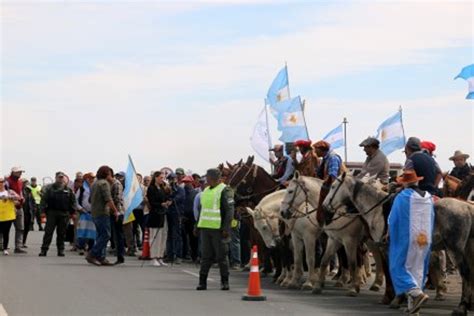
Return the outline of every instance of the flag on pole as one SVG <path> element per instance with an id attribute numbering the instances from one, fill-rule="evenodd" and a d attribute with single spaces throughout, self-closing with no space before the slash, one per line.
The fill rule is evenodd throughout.
<path id="1" fill-rule="evenodd" d="M 126 172 L 125 179 L 124 202 L 125 215 L 124 216 L 124 224 L 130 220 L 130 217 L 133 213 L 133 209 L 137 208 L 141 204 L 143 200 L 143 194 L 142 189 L 137 176 L 131 157 L 129 155 L 129 159 L 128 166 Z"/>
<path id="2" fill-rule="evenodd" d="M 398 149 L 404 148 L 406 142 L 405 137 L 404 130 L 402 122 L 402 111 L 398 111 L 397 113 L 386 120 L 381 124 L 377 130 L 377 138 L 380 142 L 380 147 L 381 151 L 388 155 Z"/>
<path id="3" fill-rule="evenodd" d="M 283 133 L 279 139 L 283 142 L 293 142 L 297 140 L 304 139 L 309 139 L 308 136 L 304 116 L 302 109 L 301 100 L 299 96 L 298 97 L 277 103 L 279 107 L 278 112 L 278 130 Z"/>
<path id="4" fill-rule="evenodd" d="M 336 149 L 344 146 L 344 138 L 343 127 L 341 123 L 340 125 L 328 133 L 323 139 L 323 140 L 327 142 L 331 145 L 331 149 Z"/>
<path id="5" fill-rule="evenodd" d="M 260 113 L 258 117 L 257 122 L 254 127 L 252 136 L 250 137 L 251 145 L 255 152 L 263 159 L 268 162 L 270 158 L 269 154 L 269 150 L 271 145 L 269 142 L 269 134 L 266 113 L 265 107 Z"/>
<path id="6" fill-rule="evenodd" d="M 276 103 L 289 99 L 289 91 L 288 74 L 286 66 L 280 70 L 275 78 L 272 83 L 267 93 L 266 103 L 273 107 Z"/>
<path id="7" fill-rule="evenodd" d="M 474 64 L 471 64 L 471 65 L 464 67 L 461 71 L 459 75 L 454 78 L 454 79 L 461 78 L 467 81 L 468 83 L 468 93 L 466 97 L 466 99 L 474 99 Z"/>

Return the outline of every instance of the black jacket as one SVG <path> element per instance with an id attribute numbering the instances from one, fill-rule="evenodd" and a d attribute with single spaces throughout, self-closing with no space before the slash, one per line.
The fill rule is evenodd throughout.
<path id="1" fill-rule="evenodd" d="M 147 226 L 153 228 L 159 228 L 163 227 L 164 223 L 165 216 L 167 211 L 161 204 L 165 202 L 170 200 L 168 194 L 161 188 L 156 187 L 156 185 L 149 185 L 147 192 L 147 196 L 148 202 L 150 206 L 150 210 L 148 219 Z"/>

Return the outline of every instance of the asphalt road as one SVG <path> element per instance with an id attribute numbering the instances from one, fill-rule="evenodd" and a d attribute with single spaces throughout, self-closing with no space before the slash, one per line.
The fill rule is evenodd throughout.
<path id="1" fill-rule="evenodd" d="M 264 302 L 245 302 L 240 299 L 246 291 L 248 273 L 235 271 L 231 273 L 231 290 L 227 292 L 219 291 L 219 278 L 217 269 L 212 270 L 208 286 L 209 290 L 201 292 L 196 291 L 198 267 L 190 264 L 183 264 L 170 267 L 151 267 L 147 261 L 141 268 L 142 261 L 127 256 L 125 265 L 110 267 L 98 267 L 88 264 L 84 258 L 73 252 L 67 252 L 64 258 L 57 257 L 54 245 L 45 259 L 38 256 L 42 233 L 32 231 L 27 255 L 0 256 L 0 316 L 9 315 L 185 315 L 193 316 L 200 315 L 351 315 L 404 315 L 402 310 L 390 310 L 385 306 L 377 304 L 382 294 L 369 292 L 365 287 L 358 298 L 346 297 L 343 289 L 334 288 L 329 281 L 324 295 L 315 296 L 308 292 L 283 289 L 271 283 L 271 278 L 262 278 L 262 289 L 268 300 Z M 421 315 L 448 315 L 459 299 L 451 294 L 445 302 L 429 301 Z M 457 280 L 451 280 L 450 288 L 458 288 Z M 428 291 L 429 296 L 434 298 L 434 292 Z"/>

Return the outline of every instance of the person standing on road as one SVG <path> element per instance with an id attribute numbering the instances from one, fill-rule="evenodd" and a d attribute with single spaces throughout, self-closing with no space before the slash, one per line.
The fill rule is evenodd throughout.
<path id="1" fill-rule="evenodd" d="M 20 201 L 20 196 L 12 190 L 7 190 L 5 186 L 6 181 L 4 177 L 0 177 L 0 233 L 2 237 L 3 242 L 2 243 L 3 255 L 9 255 L 8 248 L 10 231 L 11 227 L 14 222 L 16 218 L 16 209 Z"/>
<path id="2" fill-rule="evenodd" d="M 112 199 L 117 209 L 118 213 L 118 217 L 112 215 L 110 216 L 111 224 L 114 228 L 114 234 L 113 236 L 116 247 L 116 252 L 117 260 L 115 263 L 116 265 L 124 263 L 125 249 L 125 239 L 123 223 L 125 211 L 124 208 L 123 194 L 125 177 L 123 172 L 116 174 L 111 184 L 111 191 Z"/>
<path id="3" fill-rule="evenodd" d="M 33 213 L 34 219 L 36 219 L 36 222 L 39 228 L 39 231 L 43 231 L 43 227 L 41 221 L 41 212 L 40 208 L 41 198 L 41 192 L 42 188 L 41 186 L 37 184 L 37 179 L 34 177 L 31 178 L 31 183 L 28 187 L 33 197 L 34 201 L 33 208 L 34 206 Z"/>
<path id="4" fill-rule="evenodd" d="M 57 172 L 55 176 L 55 183 L 54 183 L 46 188 L 41 203 L 41 209 L 45 210 L 47 221 L 41 249 L 39 256 L 43 257 L 47 255 L 47 252 L 51 243 L 54 231 L 56 230 L 57 252 L 58 256 L 64 257 L 64 244 L 67 226 L 70 214 L 73 212 L 76 205 L 76 200 L 73 191 L 66 185 L 63 172 Z"/>
<path id="5" fill-rule="evenodd" d="M 202 256 L 199 277 L 199 284 L 197 290 L 207 290 L 207 277 L 214 260 L 218 263 L 220 269 L 221 279 L 221 290 L 229 290 L 229 267 L 228 256 L 231 228 L 231 224 L 234 214 L 234 195 L 232 189 L 221 182 L 221 172 L 217 169 L 208 169 L 206 176 L 209 187 L 205 189 L 201 196 L 201 210 L 197 226 L 200 231 L 200 236 L 202 251 Z"/>
<path id="6" fill-rule="evenodd" d="M 14 253 L 21 254 L 27 253 L 25 250 L 21 249 L 23 242 L 24 220 L 23 205 L 24 201 L 23 192 L 23 183 L 21 179 L 21 176 L 24 171 L 19 167 L 12 167 L 10 176 L 6 179 L 9 189 L 14 191 L 20 198 L 19 203 L 16 204 L 16 218 L 14 223 L 15 229 L 15 246 Z"/>
<path id="7" fill-rule="evenodd" d="M 113 170 L 107 166 L 101 166 L 97 172 L 97 179 L 94 183 L 91 190 L 91 207 L 93 220 L 96 226 L 96 243 L 86 258 L 89 263 L 100 266 L 101 265 L 109 266 L 114 265 L 106 259 L 106 248 L 111 236 L 111 226 L 110 215 L 114 214 L 117 219 L 119 214 L 112 198 L 110 183 L 114 181 L 113 174 Z"/>

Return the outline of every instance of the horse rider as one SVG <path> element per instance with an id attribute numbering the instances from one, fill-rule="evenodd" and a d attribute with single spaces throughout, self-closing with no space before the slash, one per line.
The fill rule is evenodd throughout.
<path id="1" fill-rule="evenodd" d="M 464 153 L 460 150 L 456 150 L 453 156 L 448 159 L 454 162 L 455 167 L 451 170 L 450 175 L 455 177 L 461 180 L 462 181 L 466 179 L 470 174 L 473 170 L 473 168 L 468 162 L 467 164 L 467 160 L 470 156 L 469 155 Z"/>
<path id="2" fill-rule="evenodd" d="M 231 239 L 231 223 L 234 216 L 234 195 L 231 188 L 222 183 L 221 174 L 218 169 L 209 169 L 206 174 L 207 182 L 209 185 L 202 193 L 200 197 L 200 205 L 201 209 L 198 221 L 197 228 L 200 232 L 201 250 L 202 254 L 199 277 L 199 284 L 195 290 L 207 290 L 207 279 L 209 271 L 215 260 L 218 264 L 220 269 L 221 279 L 221 290 L 229 290 L 229 264 L 228 260 L 229 246 Z"/>
<path id="3" fill-rule="evenodd" d="M 310 140 L 299 140 L 294 143 L 294 146 L 298 148 L 300 155 L 296 154 L 296 159 L 294 160 L 295 170 L 299 171 L 300 175 L 305 176 L 316 177 L 316 171 L 319 165 L 319 161 L 312 148 L 311 145 L 312 144 Z"/>
<path id="4" fill-rule="evenodd" d="M 430 252 L 434 222 L 434 213 L 433 200 L 430 194 L 419 187 L 419 181 L 423 181 L 423 177 L 419 177 L 415 171 L 406 169 L 403 175 L 397 178 L 397 183 L 403 186 L 403 190 L 396 196 L 388 219 L 389 227 L 389 268 L 394 287 L 397 295 L 408 294 L 409 299 L 408 308 L 409 315 L 418 313 L 422 304 L 428 299 L 428 295 L 424 294 L 423 291 L 426 281 L 430 257 Z"/>
<path id="5" fill-rule="evenodd" d="M 416 174 L 422 178 L 419 183 L 420 190 L 428 191 L 432 195 L 436 195 L 438 192 L 438 185 L 442 177 L 442 175 L 437 164 L 433 158 L 422 151 L 420 138 L 410 137 L 405 146 L 405 153 L 407 158 L 405 163 L 404 170 L 415 170 Z"/>
<path id="6" fill-rule="evenodd" d="M 288 182 L 293 175 L 294 171 L 293 159 L 289 156 L 285 156 L 283 152 L 284 146 L 282 145 L 275 145 L 270 151 L 274 152 L 276 160 L 270 158 L 270 162 L 274 167 L 274 171 L 272 175 L 275 180 L 281 184 L 279 185 L 286 187 Z"/>
<path id="7" fill-rule="evenodd" d="M 367 175 L 370 176 L 376 176 L 374 177 L 384 184 L 388 184 L 389 180 L 389 169 L 390 167 L 389 162 L 386 156 L 379 148 L 380 143 L 378 139 L 372 137 L 368 137 L 368 138 L 361 142 L 359 146 L 362 147 L 367 156 L 366 160 L 363 164 L 361 171 L 356 177 L 360 179 Z"/>
<path id="8" fill-rule="evenodd" d="M 317 171 L 317 176 L 324 181 L 321 188 L 318 202 L 317 221 L 322 225 L 326 216 L 322 207 L 323 202 L 330 190 L 332 184 L 335 180 L 342 172 L 344 169 L 341 157 L 334 152 L 330 147 L 329 143 L 323 140 L 321 140 L 312 145 L 315 150 L 318 157 L 322 158 L 322 161 Z"/>

